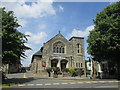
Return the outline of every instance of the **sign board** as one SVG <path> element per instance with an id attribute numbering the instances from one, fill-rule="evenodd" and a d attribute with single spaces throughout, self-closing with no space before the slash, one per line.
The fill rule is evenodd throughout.
<path id="1" fill-rule="evenodd" d="M 46 67 L 46 62 L 44 61 L 42 61 L 42 66 L 45 67 Z"/>

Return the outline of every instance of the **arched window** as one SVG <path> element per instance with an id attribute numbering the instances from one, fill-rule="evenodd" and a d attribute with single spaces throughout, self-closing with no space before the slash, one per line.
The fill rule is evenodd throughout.
<path id="1" fill-rule="evenodd" d="M 53 51 L 55 54 L 56 50 L 56 47 L 53 47 Z"/>
<path id="2" fill-rule="evenodd" d="M 79 48 L 79 42 L 77 45 L 77 48 Z"/>
<path id="3" fill-rule="evenodd" d="M 77 45 L 77 48 L 81 48 L 81 44 L 79 42 Z"/>
<path id="4" fill-rule="evenodd" d="M 57 52 L 55 53 L 59 53 L 59 48 L 57 46 Z"/>
<path id="5" fill-rule="evenodd" d="M 64 53 L 64 46 L 62 49 L 62 53 Z"/>
<path id="6" fill-rule="evenodd" d="M 60 48 L 59 53 L 62 53 L 62 48 L 60 46 L 59 50 Z"/>
<path id="7" fill-rule="evenodd" d="M 81 66 L 82 68 L 82 64 L 81 62 Z"/>
<path id="8" fill-rule="evenodd" d="M 78 63 L 76 63 L 76 67 L 78 67 Z"/>
<path id="9" fill-rule="evenodd" d="M 79 42 L 77 45 L 77 53 L 81 53 L 82 50 L 81 45 Z"/>
<path id="10" fill-rule="evenodd" d="M 61 42 L 60 41 L 53 44 L 53 53 L 64 53 L 65 51 L 65 45 Z"/>

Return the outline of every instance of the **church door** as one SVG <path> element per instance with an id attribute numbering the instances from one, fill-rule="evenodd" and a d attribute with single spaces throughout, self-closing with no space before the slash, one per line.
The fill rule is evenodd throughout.
<path id="1" fill-rule="evenodd" d="M 58 60 L 57 59 L 53 59 L 52 61 L 51 59 L 51 67 L 57 67 Z"/>
<path id="2" fill-rule="evenodd" d="M 63 71 L 66 67 L 68 61 L 66 60 L 61 60 L 61 71 Z"/>

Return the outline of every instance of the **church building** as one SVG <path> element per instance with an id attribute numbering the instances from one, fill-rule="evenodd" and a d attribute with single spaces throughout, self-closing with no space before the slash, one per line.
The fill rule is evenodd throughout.
<path id="1" fill-rule="evenodd" d="M 81 68 L 85 70 L 84 52 L 84 38 L 82 37 L 73 37 L 68 40 L 59 32 L 58 34 L 51 39 L 45 43 L 44 44 L 42 48 L 41 46 L 41 49 L 32 56 L 31 65 L 31 71 L 33 71 L 35 73 L 40 73 L 48 67 L 59 67 L 61 71 L 65 69 L 66 68 L 71 68 L 69 67 L 77 68 Z"/>

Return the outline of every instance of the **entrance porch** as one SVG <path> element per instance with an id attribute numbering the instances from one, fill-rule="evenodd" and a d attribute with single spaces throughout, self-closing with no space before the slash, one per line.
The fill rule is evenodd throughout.
<path id="1" fill-rule="evenodd" d="M 51 67 L 59 67 L 62 72 L 65 68 L 68 68 L 68 62 L 69 64 L 68 60 L 64 59 L 58 60 L 59 59 L 55 59 L 51 60 Z"/>

